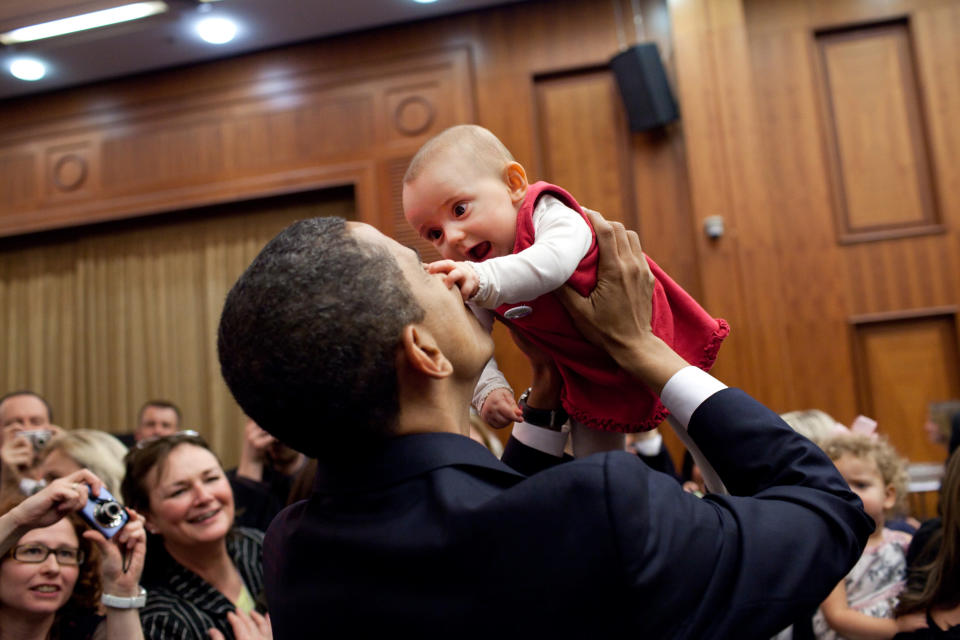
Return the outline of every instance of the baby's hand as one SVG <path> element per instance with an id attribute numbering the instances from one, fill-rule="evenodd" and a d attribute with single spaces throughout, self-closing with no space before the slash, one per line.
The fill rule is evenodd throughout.
<path id="1" fill-rule="evenodd" d="M 484 401 L 480 413 L 481 417 L 492 427 L 499 429 L 507 426 L 512 422 L 519 422 L 523 420 L 523 415 L 510 389 L 501 387 L 490 392 Z"/>
<path id="2" fill-rule="evenodd" d="M 479 281 L 475 271 L 470 263 L 450 260 L 441 260 L 427 265 L 428 272 L 432 274 L 439 273 L 444 273 L 444 284 L 448 287 L 455 285 L 459 288 L 464 301 L 469 300 L 478 291 Z"/>

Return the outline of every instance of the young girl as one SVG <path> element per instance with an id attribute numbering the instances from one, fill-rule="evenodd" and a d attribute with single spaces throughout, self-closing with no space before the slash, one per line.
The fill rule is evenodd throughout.
<path id="1" fill-rule="evenodd" d="M 824 601 L 814 619 L 814 630 L 817 638 L 832 640 L 836 638 L 891 639 L 898 630 L 892 614 L 904 584 L 906 565 L 905 558 L 911 535 L 884 527 L 886 517 L 892 513 L 906 494 L 906 472 L 904 462 L 884 438 L 848 432 L 834 436 L 820 443 L 850 487 L 861 498 L 865 512 L 874 519 L 876 526 L 859 561 Z"/>
<path id="2" fill-rule="evenodd" d="M 620 370 L 604 351 L 587 342 L 573 326 L 560 301 L 550 293 L 567 282 L 582 295 L 588 295 L 596 284 L 598 251 L 593 231 L 580 206 L 564 189 L 541 182 L 528 184 L 525 170 L 490 131 L 474 125 L 462 125 L 448 129 L 426 143 L 414 157 L 404 178 L 403 203 L 405 217 L 421 236 L 434 244 L 445 260 L 428 265 L 430 273 L 444 273 L 448 286 L 455 285 L 489 328 L 493 313 L 554 359 L 563 381 L 562 406 L 573 420 L 574 452 L 577 456 L 597 451 L 623 448 L 623 433 L 650 430 L 668 415 L 654 394 Z M 649 263 L 656 279 L 652 323 L 653 331 L 690 363 L 706 370 L 712 366 L 721 342 L 730 331 L 725 321 L 714 319 L 653 263 Z M 557 419 L 525 406 L 521 412 L 506 381 L 492 363 L 481 377 L 473 403 L 487 423 L 499 427 L 521 419 L 542 426 L 559 428 L 567 416 Z M 541 416 L 547 424 L 534 421 Z"/>

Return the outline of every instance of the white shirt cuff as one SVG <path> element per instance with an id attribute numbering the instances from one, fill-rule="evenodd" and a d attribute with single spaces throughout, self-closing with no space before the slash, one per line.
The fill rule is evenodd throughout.
<path id="1" fill-rule="evenodd" d="M 516 440 L 529 447 L 556 457 L 562 457 L 568 436 L 569 428 L 566 424 L 560 432 L 522 422 L 514 424 L 512 435 Z"/>
<path id="2" fill-rule="evenodd" d="M 660 398 L 665 407 L 671 412 L 676 420 L 686 429 L 693 413 L 704 401 L 715 393 L 728 387 L 709 374 L 694 366 L 689 366 L 680 370 L 671 377 L 664 386 Z"/>

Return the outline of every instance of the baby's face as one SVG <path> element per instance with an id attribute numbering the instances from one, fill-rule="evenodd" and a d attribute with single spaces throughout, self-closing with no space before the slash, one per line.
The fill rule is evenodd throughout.
<path id="1" fill-rule="evenodd" d="M 480 262 L 490 258 L 508 255 L 513 252 L 516 229 L 516 214 L 521 198 L 515 202 L 503 176 L 498 176 L 470 158 L 451 150 L 440 155 L 424 168 L 415 180 L 404 185 L 402 197 L 405 218 L 420 235 L 432 243 L 445 259 Z"/>

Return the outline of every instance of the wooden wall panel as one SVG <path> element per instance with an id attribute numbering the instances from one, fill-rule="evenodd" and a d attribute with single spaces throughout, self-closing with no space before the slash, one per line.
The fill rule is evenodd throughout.
<path id="1" fill-rule="evenodd" d="M 926 128 L 921 112 L 908 25 L 902 22 L 818 34 L 817 42 L 823 76 L 822 87 L 828 124 L 828 158 L 831 162 L 835 212 L 842 240 L 876 239 L 871 232 L 892 228 L 913 233 L 939 229 L 935 193 L 929 164 Z"/>
<path id="2" fill-rule="evenodd" d="M 46 188 L 45 199 L 50 202 L 61 200 L 67 201 L 87 197 L 94 191 L 95 186 L 99 181 L 100 166 L 96 154 L 96 142 L 90 139 L 81 139 L 73 142 L 64 141 L 61 145 L 51 147 L 46 150 L 45 159 L 44 184 Z"/>
<path id="3" fill-rule="evenodd" d="M 199 122 L 145 128 L 114 135 L 107 134 L 101 145 L 102 167 L 102 184 L 98 192 L 106 196 L 148 192 L 178 186 L 208 182 L 227 171 L 224 124 L 212 117 Z"/>
<path id="4" fill-rule="evenodd" d="M 855 322 L 854 329 L 857 354 L 857 375 L 862 411 L 879 422 L 878 430 L 888 436 L 898 452 L 913 461 L 939 461 L 944 457 L 942 448 L 929 442 L 924 433 L 923 424 L 927 415 L 927 405 L 931 402 L 960 396 L 960 352 L 958 348 L 955 309 L 953 313 L 873 322 Z"/>
<path id="5" fill-rule="evenodd" d="M 960 77 L 960 51 L 956 45 L 960 24 L 960 5 L 955 2 L 942 2 L 911 15 L 911 27 L 913 31 L 919 82 L 921 86 L 925 119 L 928 125 L 938 200 L 943 220 L 952 229 L 960 227 L 960 198 L 955 197 L 960 191 L 960 128 L 956 124 L 960 101 L 960 83 L 944 80 Z"/>
<path id="6" fill-rule="evenodd" d="M 708 309 L 724 311 L 735 329 L 718 369 L 728 382 L 742 385 L 778 411 L 817 407 L 846 422 L 866 409 L 858 392 L 856 361 L 859 345 L 849 320 L 868 314 L 917 314 L 924 310 L 949 308 L 960 303 L 960 200 L 958 196 L 960 95 L 954 82 L 960 69 L 960 51 L 949 41 L 960 36 L 960 6 L 956 2 L 900 0 L 888 3 L 808 0 L 722 0 L 671 4 L 678 80 L 695 221 L 717 214 L 726 217 L 728 233 L 717 242 L 698 242 L 699 262 Z M 915 115 L 903 105 L 896 121 L 900 146 L 891 151 L 886 124 L 880 132 L 874 105 L 857 105 L 862 88 L 846 94 L 846 115 L 860 108 L 863 118 L 843 122 L 848 128 L 861 127 L 866 133 L 854 140 L 861 150 L 875 148 L 878 159 L 861 152 L 862 161 L 894 161 L 903 170 L 895 176 L 899 191 L 876 205 L 885 207 L 901 198 L 905 178 L 918 194 L 922 179 L 927 181 L 927 201 L 938 205 L 935 216 L 918 195 L 907 213 L 857 212 L 852 226 L 865 229 L 898 221 L 928 234 L 914 237 L 871 236 L 872 243 L 843 244 L 837 231 L 832 172 L 829 164 L 831 115 L 825 107 L 818 34 L 842 32 L 884 33 L 869 55 L 896 53 L 896 66 L 867 63 L 874 102 L 902 101 L 912 91 Z M 869 181 L 896 182 L 888 177 L 870 176 L 871 166 L 849 168 L 844 178 L 858 182 L 861 198 L 874 197 Z M 902 391 L 916 408 L 927 400 L 916 386 Z M 880 69 L 897 71 L 893 76 L 877 76 Z M 745 331 L 749 346 L 735 341 Z M 855 87 L 850 69 L 845 87 Z M 917 151 L 917 142 L 928 145 L 925 152 Z"/>
<path id="7" fill-rule="evenodd" d="M 327 96 L 308 95 L 299 98 L 308 104 L 291 109 L 265 110 L 240 116 L 229 129 L 232 142 L 232 169 L 242 173 L 250 173 L 313 162 L 335 161 L 346 156 L 370 153 L 376 145 L 374 138 L 374 110 L 372 97 L 368 95 L 347 95 L 334 99 Z"/>
<path id="8" fill-rule="evenodd" d="M 150 87 L 151 92 L 167 87 L 167 95 L 152 94 L 119 82 L 114 94 L 87 96 L 92 108 L 76 111 L 74 100 L 83 101 L 84 91 L 68 92 L 57 98 L 24 100 L 0 106 L 0 118 L 13 125 L 0 132 L 0 158 L 19 159 L 14 166 L 22 173 L 31 157 L 31 170 L 41 172 L 17 183 L 44 185 L 41 191 L 57 197 L 28 199 L 17 184 L 0 180 L 0 235 L 55 228 L 338 184 L 335 180 L 356 174 L 356 164 L 368 173 L 379 159 L 410 155 L 428 136 L 454 124 L 474 119 L 469 53 L 462 45 L 446 49 L 392 56 L 375 63 L 344 65 L 333 71 L 318 69 L 276 72 L 266 80 L 254 70 L 240 70 L 212 89 L 200 83 L 184 96 L 182 79 L 175 72 Z M 64 155 L 69 147 L 73 154 L 54 171 L 44 171 L 38 159 Z M 361 195 L 358 204 L 375 200 L 370 193 Z M 267 62 L 278 55 L 253 56 Z M 374 217 L 371 211 L 361 213 L 362 220 Z M 37 103 L 37 108 L 15 108 Z"/>
<path id="9" fill-rule="evenodd" d="M 770 368 L 765 363 L 786 361 L 785 309 L 774 301 L 752 296 L 756 293 L 780 291 L 775 244 L 776 226 L 770 216 L 769 184 L 762 179 L 768 167 L 760 131 L 755 125 L 758 120 L 747 37 L 742 25 L 742 9 L 738 0 L 721 0 L 714 2 L 693 2 L 671 5 L 677 72 L 677 82 L 682 114 L 695 227 L 700 228 L 705 218 L 718 214 L 726 220 L 726 236 L 714 242 L 698 234 L 697 245 L 705 305 L 712 313 L 725 317 L 733 327 L 715 371 L 729 383 L 747 388 L 773 406 L 790 405 L 790 367 Z"/>
<path id="10" fill-rule="evenodd" d="M 623 222 L 633 229 L 637 226 L 633 200 L 624 108 L 612 73 L 607 69 L 535 79 L 536 123 L 540 147 L 538 151 L 543 175 L 528 175 L 530 181 L 541 179 L 560 185 L 572 194 L 582 205 L 602 212 L 606 217 Z"/>
<path id="11" fill-rule="evenodd" d="M 6 153 L 0 153 L 0 190 L 4 195 L 10 207 L 21 207 L 33 205 L 38 198 L 36 186 L 37 185 L 36 158 L 34 154 L 25 150 L 17 150 Z"/>

